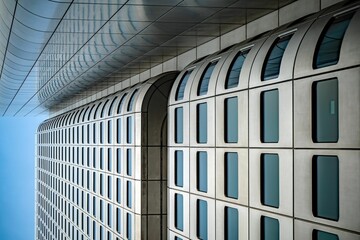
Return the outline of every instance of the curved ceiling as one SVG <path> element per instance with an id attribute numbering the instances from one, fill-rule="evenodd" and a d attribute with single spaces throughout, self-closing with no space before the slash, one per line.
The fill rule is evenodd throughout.
<path id="1" fill-rule="evenodd" d="M 79 95 L 91 86 L 110 86 L 118 82 L 137 74 L 234 29 L 294 1 L 292 0 L 242 0 L 238 1 L 230 0 L 71 0 L 0 0 L 0 116 L 14 116 L 37 115 L 75 95 Z"/>

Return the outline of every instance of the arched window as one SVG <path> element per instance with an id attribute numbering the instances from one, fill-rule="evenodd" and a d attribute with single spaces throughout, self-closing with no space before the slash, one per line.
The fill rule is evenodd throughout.
<path id="1" fill-rule="evenodd" d="M 183 76 L 182 79 L 181 79 L 176 92 L 175 99 L 176 100 L 182 100 L 184 96 L 184 93 L 187 82 L 192 72 L 192 70 L 187 71 Z"/>
<path id="2" fill-rule="evenodd" d="M 137 94 L 138 89 L 135 89 L 133 93 L 130 98 L 127 109 L 127 111 L 132 111 L 135 98 L 136 92 Z"/>
<path id="3" fill-rule="evenodd" d="M 113 110 L 115 101 L 116 101 L 118 97 L 116 96 L 112 101 L 109 108 L 108 112 L 108 116 L 110 116 Z"/>
<path id="4" fill-rule="evenodd" d="M 225 81 L 225 89 L 233 88 L 238 86 L 239 80 L 240 75 L 242 67 L 248 53 L 249 53 L 250 49 L 248 49 L 244 51 L 241 51 L 236 55 L 231 64 Z"/>
<path id="5" fill-rule="evenodd" d="M 199 96 L 207 94 L 208 90 L 208 87 L 211 76 L 216 65 L 218 61 L 214 61 L 210 63 L 209 63 L 201 77 L 201 79 L 200 79 L 197 91 L 197 95 Z"/>
<path id="6" fill-rule="evenodd" d="M 117 114 L 121 113 L 122 109 L 122 106 L 124 102 L 125 98 L 127 95 L 127 93 L 125 93 L 120 100 L 119 105 L 118 103 Z"/>

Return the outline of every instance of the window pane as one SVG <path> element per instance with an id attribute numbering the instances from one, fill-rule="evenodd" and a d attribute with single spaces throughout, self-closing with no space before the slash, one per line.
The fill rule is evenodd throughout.
<path id="1" fill-rule="evenodd" d="M 116 187 L 117 194 L 116 195 L 116 201 L 119 203 L 121 203 L 121 179 L 117 178 Z"/>
<path id="2" fill-rule="evenodd" d="M 183 231 L 183 196 L 179 194 L 175 194 L 175 227 L 180 230 Z"/>
<path id="3" fill-rule="evenodd" d="M 244 50 L 246 51 L 239 52 L 235 57 L 230 66 L 225 83 L 225 88 L 227 89 L 237 87 L 239 82 L 239 79 L 242 67 L 246 57 L 250 50 Z"/>
<path id="4" fill-rule="evenodd" d="M 131 240 L 132 238 L 132 218 L 130 214 L 130 213 L 125 214 L 127 215 L 127 228 L 126 235 L 127 239 Z"/>
<path id="5" fill-rule="evenodd" d="M 217 61 L 214 61 L 209 64 L 204 71 L 204 72 L 199 82 L 198 90 L 197 91 L 197 95 L 199 96 L 207 94 L 208 90 L 208 87 L 209 81 L 211 77 L 213 71 L 217 63 Z"/>
<path id="6" fill-rule="evenodd" d="M 336 79 L 329 80 L 314 82 L 312 88 L 313 94 L 313 98 L 312 111 L 313 121 L 312 136 L 314 142 L 338 142 L 338 80 Z"/>
<path id="7" fill-rule="evenodd" d="M 238 210 L 234 208 L 229 207 L 225 207 L 225 240 L 230 240 L 239 239 L 239 225 Z"/>
<path id="8" fill-rule="evenodd" d="M 279 208 L 279 156 L 276 154 L 261 154 L 261 200 L 262 204 L 267 206 Z"/>
<path id="9" fill-rule="evenodd" d="M 108 169 L 106 170 L 111 171 L 112 171 L 112 151 L 111 150 L 113 149 L 109 148 L 108 149 L 108 164 L 107 162 L 108 167 L 107 165 Z"/>
<path id="10" fill-rule="evenodd" d="M 121 233 L 121 209 L 117 208 L 116 217 L 116 230 L 120 235 Z"/>
<path id="11" fill-rule="evenodd" d="M 190 70 L 185 73 L 183 77 L 180 81 L 178 88 L 177 88 L 175 100 L 182 100 L 184 96 L 184 93 L 187 82 L 192 72 L 192 70 Z"/>
<path id="12" fill-rule="evenodd" d="M 175 185 L 181 187 L 183 187 L 183 151 L 177 150 L 179 151 L 175 151 Z"/>
<path id="13" fill-rule="evenodd" d="M 107 130 L 108 139 L 107 140 L 110 145 L 112 142 L 112 127 L 111 120 L 109 120 L 107 125 L 108 129 L 107 128 L 108 132 Z"/>
<path id="14" fill-rule="evenodd" d="M 136 93 L 137 93 L 138 89 L 136 89 L 131 96 L 129 102 L 127 109 L 127 111 L 132 111 L 133 109 L 134 102 Z"/>
<path id="15" fill-rule="evenodd" d="M 178 143 L 183 143 L 183 108 L 181 107 L 175 109 L 175 142 Z"/>
<path id="16" fill-rule="evenodd" d="M 200 239 L 207 239 L 207 234 L 208 230 L 207 223 L 207 202 L 203 200 L 197 200 L 197 237 Z"/>
<path id="17" fill-rule="evenodd" d="M 313 240 L 339 240 L 338 236 L 335 234 L 330 233 L 318 230 L 313 230 L 312 236 L 313 234 Z"/>
<path id="18" fill-rule="evenodd" d="M 264 143 L 277 143 L 279 140 L 279 92 L 276 88 L 275 90 L 265 91 L 261 93 L 261 141 Z"/>
<path id="19" fill-rule="evenodd" d="M 116 156 L 117 160 L 117 173 L 121 173 L 121 148 L 117 148 Z"/>
<path id="20" fill-rule="evenodd" d="M 127 143 L 129 143 L 127 144 L 132 143 L 132 117 L 130 116 L 128 117 L 127 118 Z"/>
<path id="21" fill-rule="evenodd" d="M 279 76 L 280 68 L 283 55 L 290 40 L 292 36 L 293 35 L 288 35 L 283 37 L 277 38 L 268 53 L 265 60 L 262 72 L 262 81 L 264 81 L 276 78 Z"/>
<path id="22" fill-rule="evenodd" d="M 132 183 L 129 181 L 127 181 L 127 207 L 132 208 Z"/>
<path id="23" fill-rule="evenodd" d="M 201 152 L 197 152 L 197 187 L 198 191 L 205 192 L 207 192 L 207 152 L 203 151 L 199 151 Z"/>
<path id="24" fill-rule="evenodd" d="M 343 38 L 354 13 L 352 13 L 337 17 L 331 19 L 326 27 L 323 32 L 318 42 L 314 57 L 314 69 L 319 68 L 337 64 L 339 60 L 340 51 Z"/>
<path id="25" fill-rule="evenodd" d="M 276 219 L 268 217 L 262 216 L 261 217 L 261 240 L 279 240 L 279 234 L 280 236 L 279 229 L 279 221 Z"/>
<path id="26" fill-rule="evenodd" d="M 228 197 L 237 199 L 238 197 L 238 154 L 233 152 L 229 152 L 225 153 L 225 195 Z"/>
<path id="27" fill-rule="evenodd" d="M 128 176 L 132 176 L 132 154 L 131 149 L 127 149 L 127 174 Z"/>
<path id="28" fill-rule="evenodd" d="M 108 180 L 107 184 L 108 182 L 108 190 L 107 188 L 108 192 L 108 199 L 112 199 L 112 177 L 110 176 L 108 176 L 107 180 Z"/>
<path id="29" fill-rule="evenodd" d="M 207 143 L 207 103 L 202 103 L 197 105 L 197 142 L 200 143 Z"/>
<path id="30" fill-rule="evenodd" d="M 225 122 L 224 120 L 225 125 L 224 130 L 225 128 L 225 142 L 228 143 L 237 143 L 238 139 L 238 101 L 237 97 L 231 97 L 233 98 L 229 98 L 225 99 Z"/>
<path id="31" fill-rule="evenodd" d="M 121 113 L 123 104 L 126 96 L 127 96 L 127 93 L 125 93 L 120 100 L 119 104 L 118 105 L 117 114 Z"/>
<path id="32" fill-rule="evenodd" d="M 314 216 L 331 220 L 338 221 L 339 217 L 339 162 L 337 156 L 314 156 L 313 159 L 313 177 L 312 175 L 313 181 L 313 212 Z"/>
<path id="33" fill-rule="evenodd" d="M 121 118 L 118 118 L 117 121 L 117 127 L 116 125 L 117 131 L 117 142 L 118 144 L 121 143 L 121 130 L 122 126 L 121 122 Z"/>

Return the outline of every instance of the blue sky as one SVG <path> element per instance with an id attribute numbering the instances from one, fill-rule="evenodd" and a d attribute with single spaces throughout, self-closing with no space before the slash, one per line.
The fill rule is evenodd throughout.
<path id="1" fill-rule="evenodd" d="M 42 121 L 43 117 L 32 118 L 28 117 L 24 118 L 16 117 L 0 117 L 0 239 L 9 240 L 29 240 L 34 239 L 34 176 L 35 163 L 34 159 L 35 145 L 35 133 L 38 125 Z"/>

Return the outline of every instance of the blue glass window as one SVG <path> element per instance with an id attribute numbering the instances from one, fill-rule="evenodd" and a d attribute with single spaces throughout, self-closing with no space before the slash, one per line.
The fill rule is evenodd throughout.
<path id="1" fill-rule="evenodd" d="M 127 227 L 126 236 L 128 240 L 131 240 L 132 238 L 132 218 L 130 213 L 125 214 L 127 215 Z"/>
<path id="2" fill-rule="evenodd" d="M 93 191 L 96 192 L 96 174 L 97 173 L 93 172 Z"/>
<path id="3" fill-rule="evenodd" d="M 260 118 L 261 124 L 261 142 L 266 143 L 277 143 L 279 140 L 279 93 L 278 89 L 274 89 L 276 90 L 272 90 L 261 92 L 261 114 Z"/>
<path id="4" fill-rule="evenodd" d="M 264 205 L 279 208 L 279 158 L 278 154 L 269 154 L 261 154 L 261 203 Z"/>
<path id="5" fill-rule="evenodd" d="M 279 76 L 280 68 L 283 56 L 287 46 L 292 36 L 293 35 L 288 35 L 281 37 L 277 38 L 266 56 L 262 72 L 262 81 L 270 80 L 278 77 Z"/>
<path id="6" fill-rule="evenodd" d="M 119 105 L 118 103 L 117 114 L 121 113 L 123 104 L 127 95 L 127 93 L 125 93 L 120 100 Z"/>
<path id="7" fill-rule="evenodd" d="M 313 200 L 313 213 L 315 217 L 323 218 L 335 221 L 339 221 L 339 161 L 337 156 L 323 156 L 319 155 L 313 157 L 312 161 L 312 165 L 313 193 L 312 192 Z"/>
<path id="8" fill-rule="evenodd" d="M 179 150 L 178 150 L 176 151 L 175 152 L 175 185 L 179 187 L 183 187 L 183 151 Z"/>
<path id="9" fill-rule="evenodd" d="M 339 240 L 339 237 L 335 234 L 330 233 L 314 229 L 312 233 L 312 239 L 315 240 Z"/>
<path id="10" fill-rule="evenodd" d="M 128 144 L 132 143 L 132 116 L 128 116 L 130 117 L 127 117 L 127 142 Z"/>
<path id="11" fill-rule="evenodd" d="M 121 233 L 121 209 L 119 208 L 117 208 L 116 217 L 116 230 L 120 235 Z"/>
<path id="12" fill-rule="evenodd" d="M 225 153 L 225 196 L 228 197 L 236 199 L 238 198 L 238 153 L 234 152 L 229 152 Z"/>
<path id="13" fill-rule="evenodd" d="M 103 144 L 104 142 L 104 123 L 102 122 L 100 122 L 100 127 L 99 125 L 100 129 L 100 143 Z"/>
<path id="14" fill-rule="evenodd" d="M 103 148 L 100 148 L 99 159 L 100 165 L 100 169 L 103 170 L 104 168 L 104 152 Z"/>
<path id="15" fill-rule="evenodd" d="M 183 108 L 181 107 L 175 109 L 175 143 L 183 143 Z"/>
<path id="16" fill-rule="evenodd" d="M 225 240 L 235 240 L 239 239 L 239 223 L 238 210 L 234 208 L 229 207 L 225 207 Z"/>
<path id="17" fill-rule="evenodd" d="M 131 149 L 127 149 L 127 174 L 128 176 L 132 176 L 132 153 Z"/>
<path id="18" fill-rule="evenodd" d="M 238 98 L 236 97 L 231 97 L 233 98 L 229 98 L 225 99 L 225 117 L 224 121 L 225 125 L 224 127 L 225 131 L 225 142 L 228 143 L 237 143 L 238 141 Z"/>
<path id="19" fill-rule="evenodd" d="M 192 70 L 189 70 L 191 71 L 187 71 L 183 76 L 182 79 L 181 79 L 176 92 L 175 100 L 182 100 L 184 96 L 184 93 L 187 82 L 192 72 Z"/>
<path id="20" fill-rule="evenodd" d="M 121 118 L 118 118 L 116 123 L 117 133 L 117 142 L 118 144 L 121 143 L 121 131 L 122 125 L 121 121 L 122 122 Z"/>
<path id="21" fill-rule="evenodd" d="M 214 69 L 218 61 L 214 61 L 210 63 L 209 63 L 207 67 L 205 68 L 204 72 L 201 77 L 197 91 L 197 95 L 199 96 L 207 94 L 208 90 L 208 87 L 211 76 Z"/>
<path id="22" fill-rule="evenodd" d="M 175 194 L 175 227 L 180 230 L 183 231 L 183 226 L 184 222 L 183 217 L 183 196 L 180 194 Z"/>
<path id="23" fill-rule="evenodd" d="M 112 199 L 112 177 L 110 176 L 107 177 L 108 183 L 108 190 L 107 188 L 108 192 L 108 199 Z"/>
<path id="24" fill-rule="evenodd" d="M 116 195 L 116 199 L 117 203 L 119 203 L 120 205 L 121 201 L 121 179 L 119 178 L 117 178 L 116 187 L 117 194 Z"/>
<path id="25" fill-rule="evenodd" d="M 334 143 L 338 141 L 338 79 L 331 79 L 330 80 L 318 81 L 313 83 L 312 88 L 313 95 L 312 98 L 312 137 L 314 142 L 330 142 Z"/>
<path id="26" fill-rule="evenodd" d="M 279 221 L 276 219 L 268 217 L 262 216 L 261 217 L 261 240 L 279 240 L 280 233 L 279 226 Z"/>
<path id="27" fill-rule="evenodd" d="M 208 237 L 208 226 L 207 222 L 208 218 L 207 213 L 207 202 L 203 200 L 197 200 L 197 236 L 199 239 L 206 240 Z"/>
<path id="28" fill-rule="evenodd" d="M 225 89 L 228 89 L 233 88 L 238 86 L 239 80 L 240 75 L 242 67 L 248 53 L 249 53 L 250 49 L 244 51 L 242 51 L 237 54 L 233 60 L 230 66 L 225 82 Z"/>
<path id="29" fill-rule="evenodd" d="M 100 173 L 100 195 L 102 195 L 103 197 L 104 193 L 104 179 L 102 178 L 104 178 L 102 173 L 101 175 Z"/>
<path id="30" fill-rule="evenodd" d="M 133 109 L 134 102 L 136 93 L 137 93 L 138 89 L 136 89 L 131 96 L 128 104 L 127 111 L 132 111 Z"/>
<path id="31" fill-rule="evenodd" d="M 117 148 L 116 152 L 117 164 L 117 173 L 121 173 L 121 161 L 122 163 L 121 159 L 122 161 L 121 156 L 121 148 Z"/>
<path id="32" fill-rule="evenodd" d="M 132 183 L 129 181 L 127 181 L 127 207 L 132 208 Z"/>
<path id="33" fill-rule="evenodd" d="M 104 207 L 104 203 L 103 200 L 100 200 L 100 219 L 103 223 L 104 217 L 104 212 L 103 208 L 104 208 L 103 205 Z"/>
<path id="34" fill-rule="evenodd" d="M 199 151 L 198 153 L 197 151 L 197 190 L 203 192 L 207 192 L 207 181 L 208 177 L 207 170 L 208 172 L 207 161 L 207 152 L 203 151 Z"/>
<path id="35" fill-rule="evenodd" d="M 107 223 L 110 228 L 112 225 L 112 206 L 111 204 L 107 204 Z"/>
<path id="36" fill-rule="evenodd" d="M 207 103 L 202 103 L 197 105 L 197 142 L 200 143 L 207 143 Z"/>
<path id="37" fill-rule="evenodd" d="M 108 166 L 108 171 L 112 171 L 112 151 L 111 150 L 113 149 L 109 148 L 108 149 L 108 161 L 107 166 L 108 164 L 107 168 Z"/>
<path id="38" fill-rule="evenodd" d="M 313 68 L 315 69 L 337 64 L 339 60 L 340 52 L 343 38 L 350 22 L 354 14 L 353 12 L 348 14 L 336 17 L 331 19 L 323 31 L 318 41 L 314 56 Z"/>
<path id="39" fill-rule="evenodd" d="M 112 142 L 112 124 L 111 120 L 108 120 L 107 125 L 108 125 L 107 128 L 108 132 L 107 130 L 107 135 L 108 139 L 107 140 L 110 145 Z"/>

